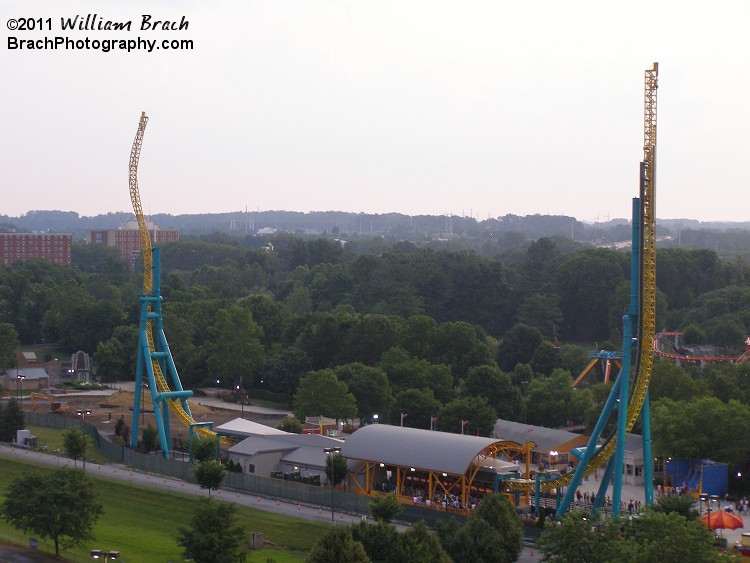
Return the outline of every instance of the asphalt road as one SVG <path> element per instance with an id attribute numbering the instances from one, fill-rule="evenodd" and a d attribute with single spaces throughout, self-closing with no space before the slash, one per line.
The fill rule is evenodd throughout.
<path id="1" fill-rule="evenodd" d="M 118 464 L 103 465 L 86 462 L 86 472 L 93 476 L 109 478 L 150 487 L 167 492 L 178 492 L 208 497 L 208 491 L 194 484 L 163 476 L 144 473 Z M 331 521 L 331 506 L 309 506 L 220 488 L 211 495 L 216 498 L 271 512 L 313 520 Z M 73 461 L 56 455 L 16 448 L 0 444 L 0 456 L 29 460 L 50 465 L 74 467 Z M 350 523 L 361 521 L 361 516 L 335 511 L 334 523 Z"/>
<path id="2" fill-rule="evenodd" d="M 313 506 L 254 495 L 221 488 L 211 494 L 214 498 L 284 515 L 318 521 L 346 525 L 358 522 L 364 519 L 362 515 L 346 513 L 334 510 L 332 515 L 331 506 Z M 178 492 L 208 497 L 208 491 L 196 485 L 168 477 L 140 472 L 119 464 L 104 465 L 87 462 L 85 471 L 94 476 L 114 479 L 133 484 L 137 484 L 169 492 Z M 49 465 L 62 466 L 73 466 L 72 460 L 54 455 L 0 444 L 0 457 L 6 457 L 33 461 Z M 14 546 L 6 553 L 3 544 L 0 544 L 0 562 L 21 563 L 41 561 L 39 552 Z M 530 548 L 524 548 L 518 562 L 527 563 L 540 560 L 540 553 Z M 406 526 L 396 526 L 403 530 Z M 31 559 L 23 558 L 31 555 Z"/>

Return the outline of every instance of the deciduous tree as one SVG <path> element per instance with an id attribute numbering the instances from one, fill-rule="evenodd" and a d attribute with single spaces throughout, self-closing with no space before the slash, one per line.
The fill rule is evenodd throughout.
<path id="1" fill-rule="evenodd" d="M 517 324 L 504 335 L 499 347 L 497 355 L 497 362 L 501 370 L 508 372 L 513 370 L 517 364 L 528 364 L 531 360 L 534 352 L 538 346 L 542 343 L 543 339 L 542 333 L 536 328 L 523 324 Z"/>
<path id="2" fill-rule="evenodd" d="M 6 367 L 13 367 L 17 365 L 16 353 L 20 344 L 18 339 L 18 335 L 14 325 L 7 323 L 0 323 L 0 365 Z"/>
<path id="3" fill-rule="evenodd" d="M 310 358 L 303 350 L 294 346 L 283 347 L 277 344 L 266 355 L 265 361 L 261 372 L 261 376 L 271 390 L 284 395 L 291 405 L 293 397 L 298 387 L 300 379 L 311 369 L 312 365 Z"/>
<path id="4" fill-rule="evenodd" d="M 647 509 L 636 518 L 602 519 L 593 518 L 587 511 L 572 512 L 564 516 L 559 526 L 547 526 L 537 545 L 544 554 L 544 561 L 567 563 L 583 561 L 598 563 L 617 561 L 630 561 L 638 563 L 657 561 L 680 563 L 686 561 L 706 563 L 717 560 L 717 555 L 713 548 L 711 532 L 696 517 L 689 520 L 676 512 L 665 513 Z"/>
<path id="5" fill-rule="evenodd" d="M 141 447 L 147 452 L 155 451 L 159 447 L 158 440 L 158 432 L 156 428 L 149 423 L 146 427 L 142 429 L 141 438 Z"/>
<path id="6" fill-rule="evenodd" d="M 0 441 L 9 442 L 14 441 L 17 435 L 17 431 L 25 427 L 25 417 L 24 412 L 19 402 L 13 396 L 7 403 L 5 407 L 2 411 L 2 415 L 0 418 Z"/>
<path id="7" fill-rule="evenodd" d="M 522 525 L 512 505 L 503 494 L 486 495 L 462 527 L 454 521 L 442 522 L 437 526 L 437 533 L 446 552 L 456 561 L 492 561 L 500 563 L 517 561 L 522 547 Z"/>
<path id="8" fill-rule="evenodd" d="M 318 540 L 313 546 L 305 561 L 308 563 L 369 563 L 370 561 L 362 544 L 353 539 L 351 531 L 348 527 L 334 526 L 329 528 Z"/>
<path id="9" fill-rule="evenodd" d="M 395 563 L 399 562 L 407 563 L 419 563 L 427 561 L 434 563 L 451 563 L 452 559 L 443 548 L 437 536 L 429 531 L 423 521 L 419 521 L 400 534 L 401 558 L 392 562 Z"/>
<path id="10" fill-rule="evenodd" d="M 302 423 L 294 417 L 284 417 L 277 426 L 277 428 L 286 432 L 298 434 L 302 432 L 303 428 Z"/>
<path id="11" fill-rule="evenodd" d="M 210 498 L 212 490 L 218 489 L 227 473 L 223 465 L 217 460 L 212 459 L 198 463 L 194 468 L 193 473 L 200 487 L 208 490 Z"/>
<path id="12" fill-rule="evenodd" d="M 243 562 L 248 557 L 244 546 L 246 534 L 244 527 L 239 523 L 235 505 L 229 503 L 217 502 L 210 499 L 202 498 L 199 502 L 191 520 L 191 528 L 178 528 L 177 544 L 184 548 L 184 557 L 200 563 L 211 563 L 222 561 Z"/>
<path id="13" fill-rule="evenodd" d="M 78 458 L 82 459 L 85 454 L 88 436 L 79 429 L 73 428 L 63 432 L 63 447 L 66 455 L 74 460 L 74 464 L 76 464 Z"/>
<path id="14" fill-rule="evenodd" d="M 400 414 L 405 412 L 408 416 L 404 420 L 404 426 L 418 428 L 429 429 L 431 417 L 437 416 L 443 405 L 435 397 L 432 390 L 416 389 L 408 389 L 401 392 L 396 396 L 395 401 L 394 408 L 391 415 L 392 424 L 400 424 Z"/>
<path id="15" fill-rule="evenodd" d="M 200 463 L 206 461 L 216 459 L 219 449 L 218 438 L 212 437 L 191 436 L 189 440 L 189 449 L 194 462 Z"/>
<path id="16" fill-rule="evenodd" d="M 403 510 L 403 507 L 396 497 L 395 493 L 391 493 L 374 498 L 369 504 L 370 511 L 374 519 L 379 522 L 389 523 L 393 518 Z"/>
<path id="17" fill-rule="evenodd" d="M 94 484 L 86 474 L 66 468 L 61 468 L 49 474 L 27 473 L 11 483 L 6 492 L 1 514 L 12 526 L 21 530 L 25 533 L 31 532 L 43 538 L 51 539 L 55 546 L 55 555 L 59 556 L 61 547 L 80 545 L 89 542 L 93 539 L 93 527 L 103 510 L 102 505 L 98 503 Z"/>
<path id="18" fill-rule="evenodd" d="M 326 461 L 325 473 L 328 482 L 337 485 L 345 479 L 348 470 L 346 460 L 340 453 L 334 453 L 327 456 Z"/>
<path id="19" fill-rule="evenodd" d="M 302 378 L 294 398 L 294 405 L 295 415 L 300 421 L 304 421 L 306 416 L 325 416 L 339 420 L 353 418 L 356 414 L 356 399 L 348 390 L 346 384 L 338 380 L 334 371 L 327 369 L 310 372 Z"/>
<path id="20" fill-rule="evenodd" d="M 490 436 L 498 417 L 494 408 L 488 405 L 486 400 L 482 397 L 463 397 L 452 401 L 441 409 L 439 417 L 439 430 L 458 434 L 463 433 L 474 435 Z M 462 426 L 462 421 L 467 421 L 466 425 Z"/>
<path id="21" fill-rule="evenodd" d="M 699 518 L 699 512 L 696 508 L 696 502 L 692 495 L 662 495 L 656 502 L 653 507 L 655 511 L 669 514 L 673 512 L 679 514 L 689 520 L 693 520 Z"/>
<path id="22" fill-rule="evenodd" d="M 484 397 L 500 418 L 511 420 L 520 420 L 522 413 L 522 394 L 520 388 L 513 385 L 511 376 L 504 372 L 500 371 L 496 365 L 483 365 L 470 368 L 461 389 L 462 396 Z"/>
<path id="23" fill-rule="evenodd" d="M 546 526 L 537 545 L 544 555 L 544 560 L 556 563 L 578 563 L 584 561 L 588 563 L 608 563 L 614 561 L 626 561 L 625 551 L 619 539 L 619 527 L 610 520 L 592 518 L 591 513 L 584 511 L 575 511 L 567 514 L 563 517 L 560 525 Z"/>
<path id="24" fill-rule="evenodd" d="M 336 368 L 337 377 L 341 380 L 346 381 L 350 392 L 354 395 L 357 403 L 357 415 L 369 421 L 374 413 L 387 419 L 393 400 L 388 378 L 384 371 L 380 369 L 355 363 Z"/>
<path id="25" fill-rule="evenodd" d="M 593 400 L 590 392 L 586 389 L 577 389 L 572 387 L 572 378 L 570 374 L 557 368 L 549 378 L 536 378 L 529 384 L 525 400 L 528 423 L 549 426 L 564 426 L 568 420 L 582 421 L 588 408 Z"/>
<path id="26" fill-rule="evenodd" d="M 750 408 L 735 400 L 724 403 L 718 399 L 711 397 L 698 399 L 688 402 L 680 402 L 667 399 L 658 402 L 652 409 L 652 422 L 654 451 L 658 454 L 676 457 L 702 459 L 710 458 L 720 462 L 735 464 L 747 459 L 747 453 L 750 449 Z"/>
<path id="27" fill-rule="evenodd" d="M 209 332 L 212 338 L 203 345 L 203 351 L 206 355 L 207 364 L 212 376 L 223 381 L 238 381 L 243 377 L 248 385 L 253 381 L 253 377 L 263 364 L 264 356 L 263 346 L 260 341 L 262 337 L 262 329 L 255 323 L 249 310 L 239 306 L 233 306 L 226 309 L 222 309 L 216 312 L 214 322 L 209 328 Z"/>

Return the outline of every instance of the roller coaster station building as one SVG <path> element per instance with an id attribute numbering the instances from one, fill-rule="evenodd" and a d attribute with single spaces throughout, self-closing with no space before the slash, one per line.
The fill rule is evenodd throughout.
<path id="1" fill-rule="evenodd" d="M 566 473 L 576 461 L 571 451 L 586 445 L 588 438 L 582 434 L 501 420 L 497 421 L 492 437 L 482 437 L 379 424 L 361 427 L 344 440 L 313 434 L 291 434 L 248 421 L 238 419 L 217 428 L 217 432 L 241 441 L 229 449 L 228 457 L 246 473 L 312 484 L 325 484 L 326 452 L 337 451 L 347 460 L 348 476 L 345 486 L 349 491 L 368 496 L 395 493 L 402 502 L 419 504 L 438 509 L 470 510 L 485 494 L 506 492 L 503 482 L 533 482 L 534 476 Z M 642 460 L 630 460 L 630 455 L 626 454 L 631 469 L 625 480 L 636 485 L 635 478 L 642 475 Z M 508 493 L 516 503 L 521 502 L 521 493 Z M 637 456 L 639 448 L 632 446 L 633 454 Z"/>

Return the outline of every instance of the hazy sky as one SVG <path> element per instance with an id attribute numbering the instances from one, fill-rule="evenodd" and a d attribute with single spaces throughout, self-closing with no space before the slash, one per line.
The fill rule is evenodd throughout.
<path id="1" fill-rule="evenodd" d="M 587 221 L 630 216 L 631 198 L 636 196 L 643 139 L 643 73 L 658 60 L 657 217 L 739 221 L 750 219 L 750 3 L 746 0 L 708 2 L 641 0 L 622 2 L 538 0 L 534 2 L 405 0 L 331 1 L 321 0 L 85 1 L 2 0 L 0 134 L 1 213 L 14 216 L 36 209 L 59 209 L 87 215 L 132 210 L 128 190 L 128 157 L 142 110 L 149 116 L 140 165 L 140 188 L 144 211 L 171 214 L 280 209 L 302 211 L 331 210 L 475 215 L 482 219 L 508 214 L 566 214 Z M 193 39 L 194 49 L 121 52 L 9 49 L 9 38 L 38 39 L 56 36 L 79 40 Z M 91 13 L 103 20 L 132 21 L 132 31 L 60 31 L 60 19 Z M 155 20 L 189 20 L 186 31 L 139 31 L 143 13 Z M 52 18 L 52 31 L 9 31 L 8 19 Z"/>

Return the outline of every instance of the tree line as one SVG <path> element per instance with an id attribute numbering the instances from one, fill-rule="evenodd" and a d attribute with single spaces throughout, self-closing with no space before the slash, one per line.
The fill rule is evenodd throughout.
<path id="1" fill-rule="evenodd" d="M 376 237 L 345 245 L 330 238 L 311 239 L 284 234 L 269 239 L 274 249 L 220 235 L 204 239 L 188 239 L 162 247 L 164 327 L 185 388 L 220 386 L 287 403 L 298 416 L 368 417 L 423 428 L 435 427 L 444 431 L 488 434 L 496 417 L 550 426 L 589 422 L 598 414 L 606 390 L 593 381 L 573 391 L 569 383 L 587 366 L 592 350 L 621 348 L 621 318 L 629 303 L 629 252 L 592 248 L 554 237 L 523 242 L 503 255 L 483 256 L 474 252 L 435 250 L 409 242 L 390 241 Z M 72 267 L 62 267 L 36 260 L 0 268 L 0 359 L 10 368 L 18 344 L 47 343 L 68 354 L 82 349 L 93 354 L 96 373 L 104 382 L 133 378 L 142 272 L 129 269 L 112 247 L 74 245 Z M 742 353 L 745 334 L 750 334 L 748 267 L 740 260 L 724 261 L 713 251 L 660 248 L 657 258 L 657 326 L 684 332 L 687 340 L 712 343 L 731 353 Z M 724 406 L 736 400 L 743 414 L 749 400 L 743 366 L 718 366 L 704 370 L 656 362 L 652 397 L 657 434 L 660 401 L 718 400 Z"/>

